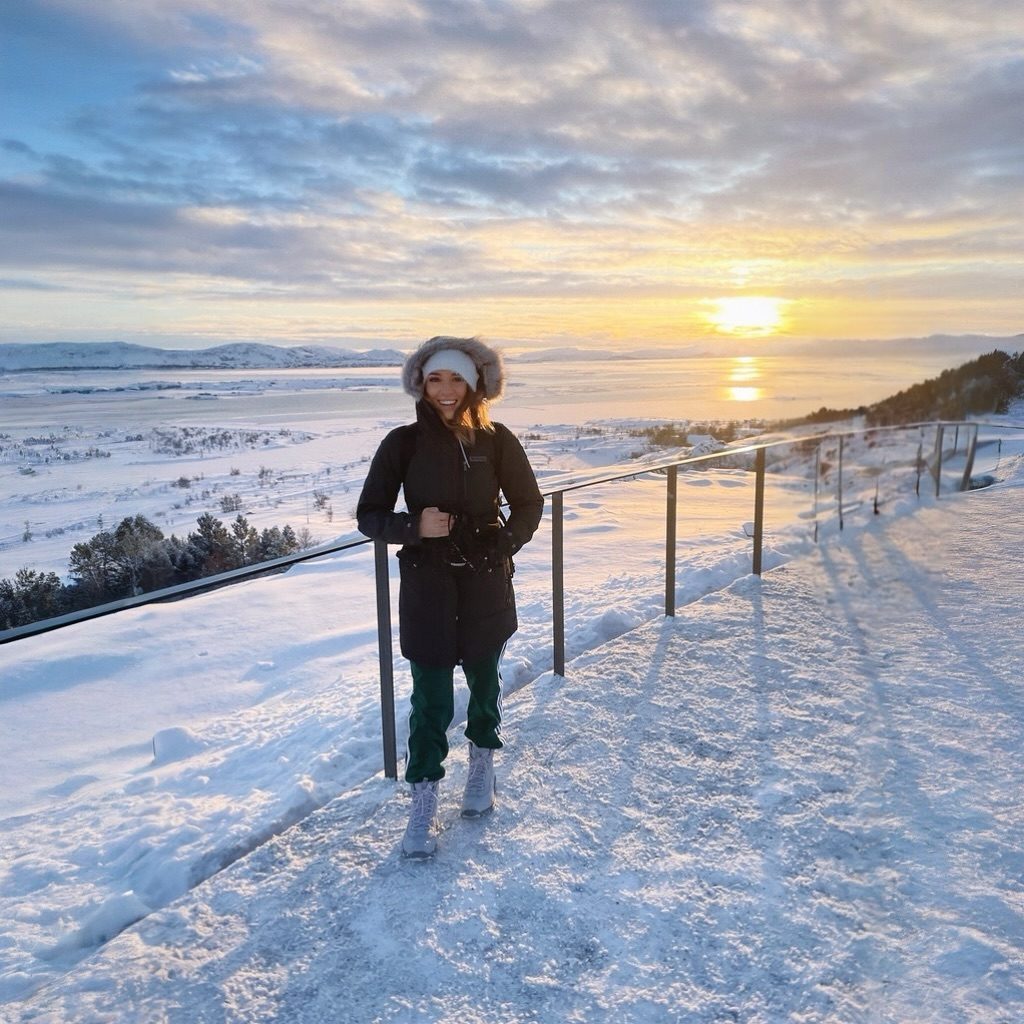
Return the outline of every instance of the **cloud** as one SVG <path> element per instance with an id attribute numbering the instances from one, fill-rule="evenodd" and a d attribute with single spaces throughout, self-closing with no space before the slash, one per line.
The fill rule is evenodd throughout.
<path id="1" fill-rule="evenodd" d="M 57 284 L 24 278 L 6 278 L 0 277 L 0 290 L 7 291 L 51 292 L 68 290 Z"/>
<path id="2" fill-rule="evenodd" d="M 54 68 L 44 118 L 33 116 L 27 81 L 21 116 L 5 125 L 0 264 L 44 282 L 47 271 L 166 276 L 178 287 L 331 298 L 352 294 L 421 296 L 439 288 L 478 297 L 507 294 L 648 293 L 674 279 L 681 288 L 720 279 L 731 260 L 795 266 L 825 286 L 862 266 L 924 282 L 933 264 L 1017 266 L 1024 144 L 1018 125 L 1024 97 L 1024 12 L 1010 0 L 981 0 L 965 7 L 947 0 L 843 0 L 754 4 L 739 0 L 591 0 L 583 18 L 578 0 L 349 0 L 245 0 L 142 0 L 130 5 L 98 5 L 89 0 L 26 0 L 10 18 L 26 60 L 64 50 L 73 69 L 105 65 L 65 84 Z"/>

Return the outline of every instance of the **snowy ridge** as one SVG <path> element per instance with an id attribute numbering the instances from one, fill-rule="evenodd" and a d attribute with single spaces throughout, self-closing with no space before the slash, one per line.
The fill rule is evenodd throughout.
<path id="1" fill-rule="evenodd" d="M 859 340 L 839 339 L 824 341 L 793 341 L 791 351 L 826 352 L 832 351 L 839 357 L 849 353 L 851 346 L 869 351 L 873 349 L 907 355 L 942 352 L 955 356 L 981 354 L 997 349 L 1002 349 L 1011 353 L 1019 351 L 1024 343 L 1024 334 L 998 336 L 974 334 L 961 335 L 936 334 L 925 337 L 913 337 L 878 340 L 865 339 Z"/>
<path id="2" fill-rule="evenodd" d="M 357 350 L 324 346 L 282 346 L 257 342 L 234 343 L 196 349 L 169 349 L 122 342 L 55 342 L 26 344 L 0 343 L 0 373 L 35 370 L 116 369 L 287 369 L 401 365 L 407 353 L 396 349 Z M 907 354 L 945 351 L 952 355 L 972 355 L 1002 347 L 1016 352 L 1023 336 L 1006 337 L 937 335 L 926 338 L 826 341 L 763 340 L 757 345 L 760 354 L 809 352 L 820 355 L 834 348 L 838 356 L 857 350 Z M 593 348 L 576 346 L 515 348 L 514 360 L 525 363 L 615 360 L 631 361 L 653 359 L 720 356 L 728 353 L 704 345 L 684 343 L 662 347 Z"/>
<path id="3" fill-rule="evenodd" d="M 405 864 L 396 849 L 406 811 L 403 791 L 377 776 L 350 791 L 180 900 L 120 934 L 93 957 L 13 1008 L 19 1021 L 241 1022 L 420 1021 L 774 1022 L 1012 1024 L 1024 1014 L 1024 916 L 1021 909 L 1024 838 L 1019 751 L 1024 740 L 1024 693 L 1020 686 L 1019 581 L 1024 570 L 1024 469 L 1018 460 L 1001 485 L 951 497 L 910 517 L 882 518 L 758 579 L 749 576 L 680 610 L 676 620 L 654 619 L 572 662 L 564 680 L 546 673 L 509 699 L 499 807 L 491 819 L 468 824 L 455 816 L 466 751 L 456 745 L 444 789 L 445 830 L 435 863 Z"/>
<path id="4" fill-rule="evenodd" d="M 286 347 L 257 343 L 236 343 L 191 350 L 158 348 L 120 342 L 105 343 L 68 343 L 0 344 L 0 372 L 35 370 L 124 369 L 152 368 L 157 369 L 272 369 L 369 366 L 396 366 L 401 364 L 404 354 L 395 350 L 379 350 L 359 351 L 321 346 Z"/>

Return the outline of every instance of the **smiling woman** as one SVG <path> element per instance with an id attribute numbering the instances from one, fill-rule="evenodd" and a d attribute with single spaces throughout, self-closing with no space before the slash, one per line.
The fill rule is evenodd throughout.
<path id="1" fill-rule="evenodd" d="M 736 296 L 713 300 L 711 312 L 707 315 L 707 319 L 718 332 L 732 335 L 751 336 L 769 335 L 778 332 L 783 324 L 783 308 L 786 301 L 778 298 L 759 296 Z"/>

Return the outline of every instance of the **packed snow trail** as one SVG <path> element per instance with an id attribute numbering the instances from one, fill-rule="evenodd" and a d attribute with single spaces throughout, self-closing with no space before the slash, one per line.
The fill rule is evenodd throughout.
<path id="1" fill-rule="evenodd" d="M 1020 473 L 1009 484 L 945 499 L 916 516 L 876 523 L 758 578 L 749 577 L 573 661 L 564 680 L 547 674 L 509 699 L 497 810 L 482 822 L 457 817 L 467 749 L 459 739 L 441 795 L 446 827 L 434 862 L 405 863 L 397 851 L 408 807 L 404 789 L 379 777 L 330 804 L 165 909 L 146 918 L 25 1003 L 9 1007 L 20 1021 L 240 1022 L 708 1022 L 857 1024 L 882 1022 L 1010 1024 L 1024 1018 L 1024 698 L 1020 609 L 1024 532 Z"/>

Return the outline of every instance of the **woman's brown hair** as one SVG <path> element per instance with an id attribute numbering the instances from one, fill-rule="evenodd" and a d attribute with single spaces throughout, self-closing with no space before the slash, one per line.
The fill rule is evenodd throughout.
<path id="1" fill-rule="evenodd" d="M 493 433 L 494 426 L 489 414 L 489 404 L 483 394 L 482 388 L 478 387 L 477 391 L 467 390 L 466 396 L 457 408 L 451 421 L 444 420 L 445 426 L 450 430 L 463 442 L 471 445 L 475 443 L 475 431 L 480 430 Z"/>

